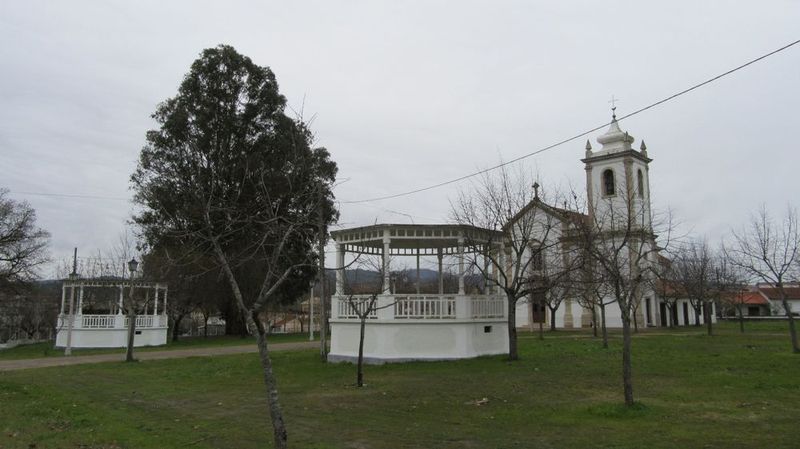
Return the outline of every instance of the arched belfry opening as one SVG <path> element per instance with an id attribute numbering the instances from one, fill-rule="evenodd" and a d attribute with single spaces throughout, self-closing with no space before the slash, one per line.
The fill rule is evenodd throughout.
<path id="1" fill-rule="evenodd" d="M 604 195 L 609 196 L 615 195 L 615 178 L 613 170 L 608 169 L 603 172 L 603 191 Z"/>

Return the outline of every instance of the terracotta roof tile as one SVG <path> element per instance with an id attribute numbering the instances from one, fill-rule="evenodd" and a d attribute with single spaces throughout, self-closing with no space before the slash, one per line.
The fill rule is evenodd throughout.
<path id="1" fill-rule="evenodd" d="M 774 287 L 765 287 L 759 286 L 759 291 L 765 295 L 771 300 L 781 300 L 780 296 L 779 289 Z M 787 295 L 787 299 L 794 300 L 800 300 L 800 287 L 793 286 L 789 287 L 783 287 Z"/>

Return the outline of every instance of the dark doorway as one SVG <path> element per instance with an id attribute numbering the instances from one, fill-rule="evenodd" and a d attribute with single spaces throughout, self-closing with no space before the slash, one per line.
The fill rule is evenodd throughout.
<path id="1" fill-rule="evenodd" d="M 667 309 L 666 304 L 662 303 L 660 305 L 660 323 L 662 327 L 667 327 Z"/>
<path id="2" fill-rule="evenodd" d="M 645 299 L 646 311 L 646 323 L 649 327 L 653 325 L 652 319 L 651 304 L 651 297 L 650 299 L 649 297 Z"/>

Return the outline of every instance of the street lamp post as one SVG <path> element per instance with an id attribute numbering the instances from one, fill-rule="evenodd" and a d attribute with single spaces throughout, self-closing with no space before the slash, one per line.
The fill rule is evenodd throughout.
<path id="1" fill-rule="evenodd" d="M 133 298 L 134 288 L 134 274 L 138 267 L 138 263 L 134 257 L 132 260 L 128 262 L 128 266 L 130 275 L 130 288 L 128 306 L 128 333 L 126 357 L 126 362 L 134 362 L 133 352 L 135 333 L 136 312 Z"/>
<path id="2" fill-rule="evenodd" d="M 314 336 L 314 306 L 313 297 L 315 281 L 311 281 L 310 284 L 309 307 L 309 340 L 313 342 Z"/>

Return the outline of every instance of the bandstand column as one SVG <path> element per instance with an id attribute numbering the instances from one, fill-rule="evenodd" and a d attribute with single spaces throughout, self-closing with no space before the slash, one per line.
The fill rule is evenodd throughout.
<path id="1" fill-rule="evenodd" d="M 417 249 L 416 258 L 416 291 L 417 295 L 419 295 L 421 291 L 420 284 L 420 254 L 419 249 Z"/>
<path id="2" fill-rule="evenodd" d="M 458 289 L 458 295 L 465 295 L 464 272 L 464 241 L 463 237 L 459 237 L 458 242 L 458 262 L 459 266 Z"/>
<path id="3" fill-rule="evenodd" d="M 154 316 L 158 314 L 158 290 L 159 292 L 157 285 L 154 289 L 154 305 L 153 314 Z"/>
<path id="4" fill-rule="evenodd" d="M 77 309 L 77 313 L 78 315 L 82 315 L 82 305 L 83 299 L 84 287 L 82 284 L 79 289 L 78 305 Z"/>
<path id="5" fill-rule="evenodd" d="M 443 252 L 442 248 L 438 248 L 437 252 L 438 264 L 438 291 L 441 296 L 444 293 L 443 290 Z"/>
<path id="6" fill-rule="evenodd" d="M 488 249 L 484 249 L 484 294 L 488 294 L 491 293 L 491 286 L 492 288 L 491 279 L 490 267 L 491 268 L 490 260 L 487 253 Z"/>
<path id="7" fill-rule="evenodd" d="M 60 314 L 63 315 L 64 313 L 65 306 L 66 292 L 66 286 L 62 284 L 62 293 L 60 310 Z"/>
<path id="8" fill-rule="evenodd" d="M 120 285 L 119 290 L 118 311 L 118 313 L 120 316 L 123 312 L 123 303 L 124 297 L 123 299 L 124 291 L 124 287 Z"/>
<path id="9" fill-rule="evenodd" d="M 388 230 L 386 230 L 384 235 L 383 242 L 383 250 L 382 257 L 384 276 L 384 283 L 383 294 L 391 294 L 390 275 L 390 242 L 391 240 L 388 236 Z"/>
<path id="10" fill-rule="evenodd" d="M 345 255 L 344 246 L 340 243 L 335 244 L 336 252 L 336 295 L 339 296 L 344 295 L 344 259 Z"/>

